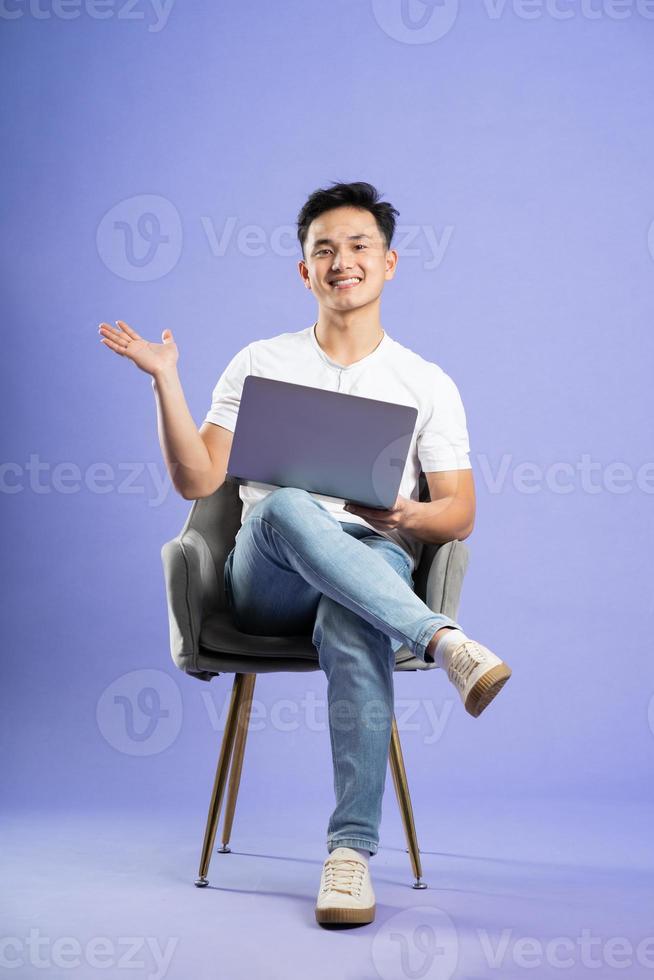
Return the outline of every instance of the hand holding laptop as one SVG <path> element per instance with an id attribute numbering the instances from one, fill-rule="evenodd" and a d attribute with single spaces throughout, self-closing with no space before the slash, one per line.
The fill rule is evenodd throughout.
<path id="1" fill-rule="evenodd" d="M 352 513 L 366 520 L 376 528 L 382 530 L 387 530 L 404 527 L 407 516 L 414 502 L 407 498 L 399 495 L 392 507 L 384 509 L 372 509 L 347 501 L 344 508 L 348 513 Z"/>

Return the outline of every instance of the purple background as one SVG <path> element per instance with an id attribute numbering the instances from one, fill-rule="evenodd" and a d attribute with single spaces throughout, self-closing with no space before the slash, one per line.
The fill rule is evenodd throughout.
<path id="1" fill-rule="evenodd" d="M 601 875 L 612 861 L 626 903 L 653 859 L 643 848 L 652 808 L 653 730 L 651 539 L 654 467 L 651 449 L 654 249 L 653 7 L 618 2 L 432 5 L 442 35 L 429 39 L 416 25 L 432 4 L 411 0 L 412 28 L 401 22 L 401 2 L 174 4 L 166 21 L 142 0 L 127 15 L 121 3 L 108 4 L 101 20 L 84 0 L 79 7 L 8 5 L 2 18 L 4 122 L 4 573 L 6 620 L 2 721 L 17 905 L 2 935 L 22 936 L 37 924 L 52 936 L 137 935 L 141 926 L 92 916 L 104 873 L 120 875 L 113 913 L 141 888 L 152 888 L 146 931 L 181 937 L 168 977 L 214 975 L 216 935 L 208 925 L 227 921 L 235 896 L 192 889 L 231 676 L 204 684 L 180 674 L 171 662 L 160 547 L 180 530 L 191 505 L 171 489 L 158 444 L 150 378 L 100 344 L 97 324 L 121 318 L 151 340 L 170 327 L 180 348 L 179 376 L 198 427 L 224 365 L 248 341 L 309 326 L 318 312 L 298 277 L 295 217 L 309 192 L 334 180 L 370 180 L 398 209 L 398 272 L 383 292 L 382 325 L 393 338 L 439 364 L 457 381 L 467 413 L 479 505 L 459 618 L 468 632 L 504 657 L 515 671 L 510 684 L 481 720 L 470 719 L 441 673 L 396 675 L 396 698 L 414 706 L 401 735 L 430 891 L 408 892 L 409 868 L 389 772 L 380 841 L 397 864 L 394 900 L 378 884 L 378 918 L 351 946 L 319 931 L 312 918 L 333 795 L 323 673 L 260 676 L 255 693 L 262 720 L 249 736 L 232 848 L 264 855 L 275 845 L 290 858 L 304 840 L 307 877 L 291 906 L 277 865 L 263 887 L 231 858 L 213 856 L 216 885 L 228 861 L 235 891 L 249 890 L 248 928 L 303 929 L 308 952 L 335 950 L 324 976 L 386 976 L 370 938 L 392 911 L 432 904 L 448 912 L 461 935 L 486 906 L 462 899 L 461 911 L 437 890 L 446 855 L 538 862 L 540 870 L 578 861 Z M 487 878 L 513 901 L 487 928 L 546 936 L 548 904 L 524 865 L 524 893 Z M 588 912 L 581 924 L 636 941 L 651 933 L 651 901 L 623 923 Z M 167 715 L 146 740 L 137 698 L 144 686 L 155 686 Z M 57 926 L 34 901 L 37 864 L 40 895 L 59 893 L 57 908 L 84 907 Z M 455 976 L 485 976 L 489 966 L 461 958 Z M 246 953 L 231 964 L 232 976 L 261 968 Z M 190 942 L 179 917 L 190 907 L 198 936 Z M 567 912 L 549 932 L 578 936 Z M 314 726 L 301 702 L 311 695 L 322 703 Z M 79 879 L 73 871 L 67 834 L 81 858 Z M 156 905 L 156 876 L 170 904 Z M 589 895 L 601 894 L 599 881 L 583 879 Z M 607 961 L 593 976 L 615 975 Z M 580 470 L 592 462 L 592 487 Z M 177 932 L 160 925 L 171 913 Z M 132 703 L 114 706 L 116 691 Z"/>

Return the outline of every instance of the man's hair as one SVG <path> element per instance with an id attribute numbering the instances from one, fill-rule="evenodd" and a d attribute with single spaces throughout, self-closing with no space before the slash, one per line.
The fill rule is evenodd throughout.
<path id="1" fill-rule="evenodd" d="M 395 228 L 395 216 L 400 214 L 390 203 L 379 200 L 380 194 L 374 186 L 367 182 L 355 182 L 351 183 L 333 182 L 331 187 L 318 189 L 311 194 L 297 216 L 298 236 L 304 257 L 304 249 L 309 227 L 312 221 L 325 212 L 340 207 L 353 207 L 367 210 L 372 213 L 381 234 L 386 244 L 386 249 L 390 248 Z"/>

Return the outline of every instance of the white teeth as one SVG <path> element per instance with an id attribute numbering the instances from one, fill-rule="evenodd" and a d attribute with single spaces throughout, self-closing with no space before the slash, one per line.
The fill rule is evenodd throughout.
<path id="1" fill-rule="evenodd" d="M 361 280 L 357 277 L 353 277 L 348 279 L 335 282 L 332 284 L 336 287 L 350 284 L 359 282 Z"/>

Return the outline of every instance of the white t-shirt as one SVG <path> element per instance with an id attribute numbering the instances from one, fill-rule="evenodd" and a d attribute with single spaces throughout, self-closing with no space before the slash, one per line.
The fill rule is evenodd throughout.
<path id="1" fill-rule="evenodd" d="M 327 356 L 316 340 L 315 324 L 305 329 L 251 342 L 233 357 L 218 380 L 213 391 L 211 407 L 204 420 L 234 431 L 245 377 L 252 375 L 416 407 L 418 415 L 398 493 L 408 499 L 419 500 L 419 472 L 441 471 L 471 468 L 465 410 L 456 384 L 440 367 L 400 344 L 385 332 L 378 346 L 367 356 L 347 366 L 342 366 Z M 316 493 L 310 494 L 339 520 L 365 525 L 395 541 L 412 558 L 412 572 L 417 567 L 422 551 L 422 542 L 399 529 L 380 530 L 359 516 L 346 512 L 341 502 Z M 243 503 L 241 522 L 245 519 L 250 508 L 273 490 L 241 485 L 238 493 Z"/>

